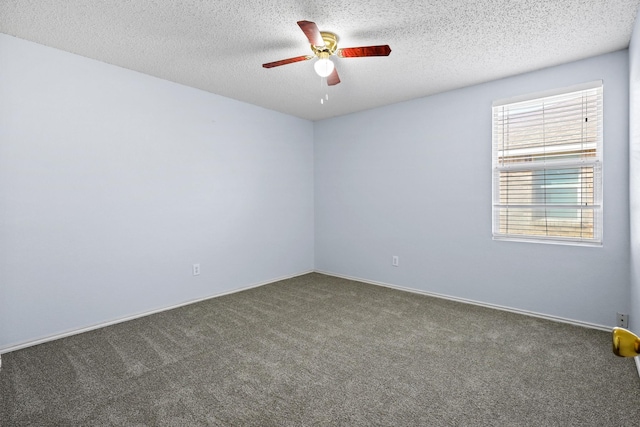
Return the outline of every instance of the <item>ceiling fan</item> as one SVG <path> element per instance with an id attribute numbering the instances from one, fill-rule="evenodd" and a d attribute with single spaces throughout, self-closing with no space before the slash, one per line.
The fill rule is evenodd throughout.
<path id="1" fill-rule="evenodd" d="M 313 55 L 305 55 L 277 61 L 263 64 L 263 68 L 271 68 L 279 66 L 312 59 L 317 57 L 318 61 L 314 64 L 314 68 L 317 74 L 327 78 L 327 84 L 331 86 L 336 85 L 341 82 L 334 64 L 328 57 L 335 55 L 344 58 L 379 56 L 388 56 L 391 51 L 389 45 L 383 45 L 347 48 L 337 49 L 338 37 L 335 33 L 320 31 L 314 22 L 302 20 L 297 23 L 304 33 L 310 42 Z"/>

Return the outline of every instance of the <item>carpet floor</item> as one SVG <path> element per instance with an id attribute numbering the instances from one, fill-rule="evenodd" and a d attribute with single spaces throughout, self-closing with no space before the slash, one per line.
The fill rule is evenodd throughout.
<path id="1" fill-rule="evenodd" d="M 640 419 L 640 382 L 633 360 L 613 356 L 609 333 L 312 273 L 5 354 L 0 375 L 0 426 L 199 426 L 287 426 L 328 425 L 362 426 L 636 426 Z"/>

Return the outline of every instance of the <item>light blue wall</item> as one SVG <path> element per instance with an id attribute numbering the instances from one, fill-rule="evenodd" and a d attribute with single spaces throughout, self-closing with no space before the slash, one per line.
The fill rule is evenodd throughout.
<path id="1" fill-rule="evenodd" d="M 313 270 L 313 123 L 0 34 L 0 351 L 18 344 L 307 271 Z M 192 263 L 201 263 L 201 276 L 192 276 Z"/>
<path id="2" fill-rule="evenodd" d="M 624 51 L 451 92 L 315 123 L 302 120 L 6 36 L 0 35 L 0 329 L 0 350 L 54 335 L 312 270 L 317 270 L 612 327 L 616 311 L 631 312 L 632 327 L 639 330 L 638 239 L 632 264 L 629 255 L 629 65 L 636 76 L 639 55 L 636 29 L 630 55 Z M 491 102 L 496 99 L 576 84 L 603 78 L 605 90 L 604 247 L 598 248 L 491 241 Z M 635 167 L 640 169 L 640 132 L 632 119 L 632 196 Z M 631 78 L 632 107 L 638 104 L 638 79 Z M 201 263 L 202 275 L 191 276 L 192 263 Z M 391 267 L 391 255 L 400 255 L 400 267 Z M 636 223 L 639 209 L 632 208 Z"/>
<path id="3" fill-rule="evenodd" d="M 581 61 L 424 98 L 315 123 L 315 266 L 321 271 L 534 312 L 602 326 L 614 326 L 616 311 L 629 311 L 628 95 L 628 55 L 626 50 Z M 493 241 L 491 237 L 491 108 L 493 100 L 573 85 L 600 79 L 604 81 L 604 244 L 601 248 Z M 400 267 L 391 266 L 392 255 L 400 256 Z"/>
<path id="4" fill-rule="evenodd" d="M 631 330 L 640 333 L 640 20 L 636 20 L 631 42 L 629 47 L 630 75 L 630 148 L 629 152 L 630 168 L 630 208 L 631 238 L 631 289 L 629 326 Z"/>

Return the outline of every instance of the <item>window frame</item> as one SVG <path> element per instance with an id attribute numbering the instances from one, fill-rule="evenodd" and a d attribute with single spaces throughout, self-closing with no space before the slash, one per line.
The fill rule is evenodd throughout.
<path id="1" fill-rule="evenodd" d="M 494 101 L 492 108 L 492 236 L 493 240 L 602 247 L 603 243 L 603 155 L 604 87 L 602 79 L 573 86 Z M 542 148 L 545 152 L 540 161 L 536 157 L 540 147 L 526 149 L 509 147 L 504 140 L 506 111 L 510 108 L 516 109 L 519 104 L 526 109 L 531 104 L 532 112 L 545 111 L 545 103 L 556 101 L 561 98 L 580 94 L 584 96 L 588 93 L 595 93 L 596 117 L 595 129 L 597 135 L 594 142 L 581 141 L 580 155 L 573 160 L 569 146 L 554 152 L 552 138 L 543 137 Z M 547 180 L 557 170 L 568 170 L 572 168 L 581 170 L 570 179 L 578 179 L 576 197 L 582 197 L 583 179 L 590 176 L 592 180 L 589 188 L 593 200 L 591 204 L 577 203 L 570 207 L 563 206 L 559 209 L 575 210 L 577 221 L 570 216 L 560 220 L 579 223 L 580 237 L 567 237 L 572 232 L 566 232 L 566 236 L 543 234 L 536 234 L 534 222 L 537 219 L 529 219 L 521 229 L 520 234 L 509 231 L 509 226 L 501 222 L 506 219 L 507 223 L 511 218 L 509 210 L 529 210 L 532 218 L 537 209 L 545 209 L 543 218 L 547 223 L 553 216 L 547 211 L 559 208 L 545 197 L 545 203 L 534 203 L 536 182 L 535 174 L 542 172 Z M 531 177 L 527 184 L 531 192 L 530 205 L 520 206 L 501 200 L 501 185 L 508 181 L 508 172 L 522 173 L 531 172 Z M 584 237 L 582 233 L 585 227 L 583 220 L 585 213 L 592 216 L 592 237 Z M 521 151 L 513 163 L 505 157 L 504 152 L 509 151 Z M 562 160 L 547 160 L 546 149 L 552 147 L 550 158 L 565 156 Z M 542 122 L 543 130 L 548 125 L 543 117 Z M 595 147 L 592 154 L 586 145 Z M 507 183 L 507 190 L 503 194 L 511 194 Z M 523 230 L 530 226 L 529 234 Z M 573 184 L 564 186 L 571 189 Z M 531 123 L 531 133 L 535 125 Z M 534 159 L 526 160 L 527 156 Z"/>

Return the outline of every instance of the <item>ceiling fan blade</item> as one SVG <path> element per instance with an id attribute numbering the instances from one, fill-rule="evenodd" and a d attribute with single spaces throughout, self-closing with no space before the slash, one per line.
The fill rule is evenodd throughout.
<path id="1" fill-rule="evenodd" d="M 300 56 L 292 58 L 277 61 L 263 64 L 262 66 L 265 68 L 271 68 L 284 65 L 307 60 L 314 58 L 314 56 L 312 55 L 303 55 L 305 56 Z"/>
<path id="2" fill-rule="evenodd" d="M 326 45 L 317 26 L 314 22 L 308 21 L 303 20 L 296 22 L 305 34 L 309 41 L 312 45 L 320 47 Z"/>
<path id="3" fill-rule="evenodd" d="M 355 57 L 383 56 L 387 56 L 391 53 L 391 48 L 387 45 L 379 45 L 375 46 L 357 47 L 350 48 L 346 48 L 338 49 L 337 54 L 340 57 L 346 58 Z"/>
<path id="4" fill-rule="evenodd" d="M 340 79 L 337 72 L 337 68 L 334 67 L 333 71 L 332 72 L 327 78 L 327 84 L 330 86 L 336 85 L 340 83 Z"/>

